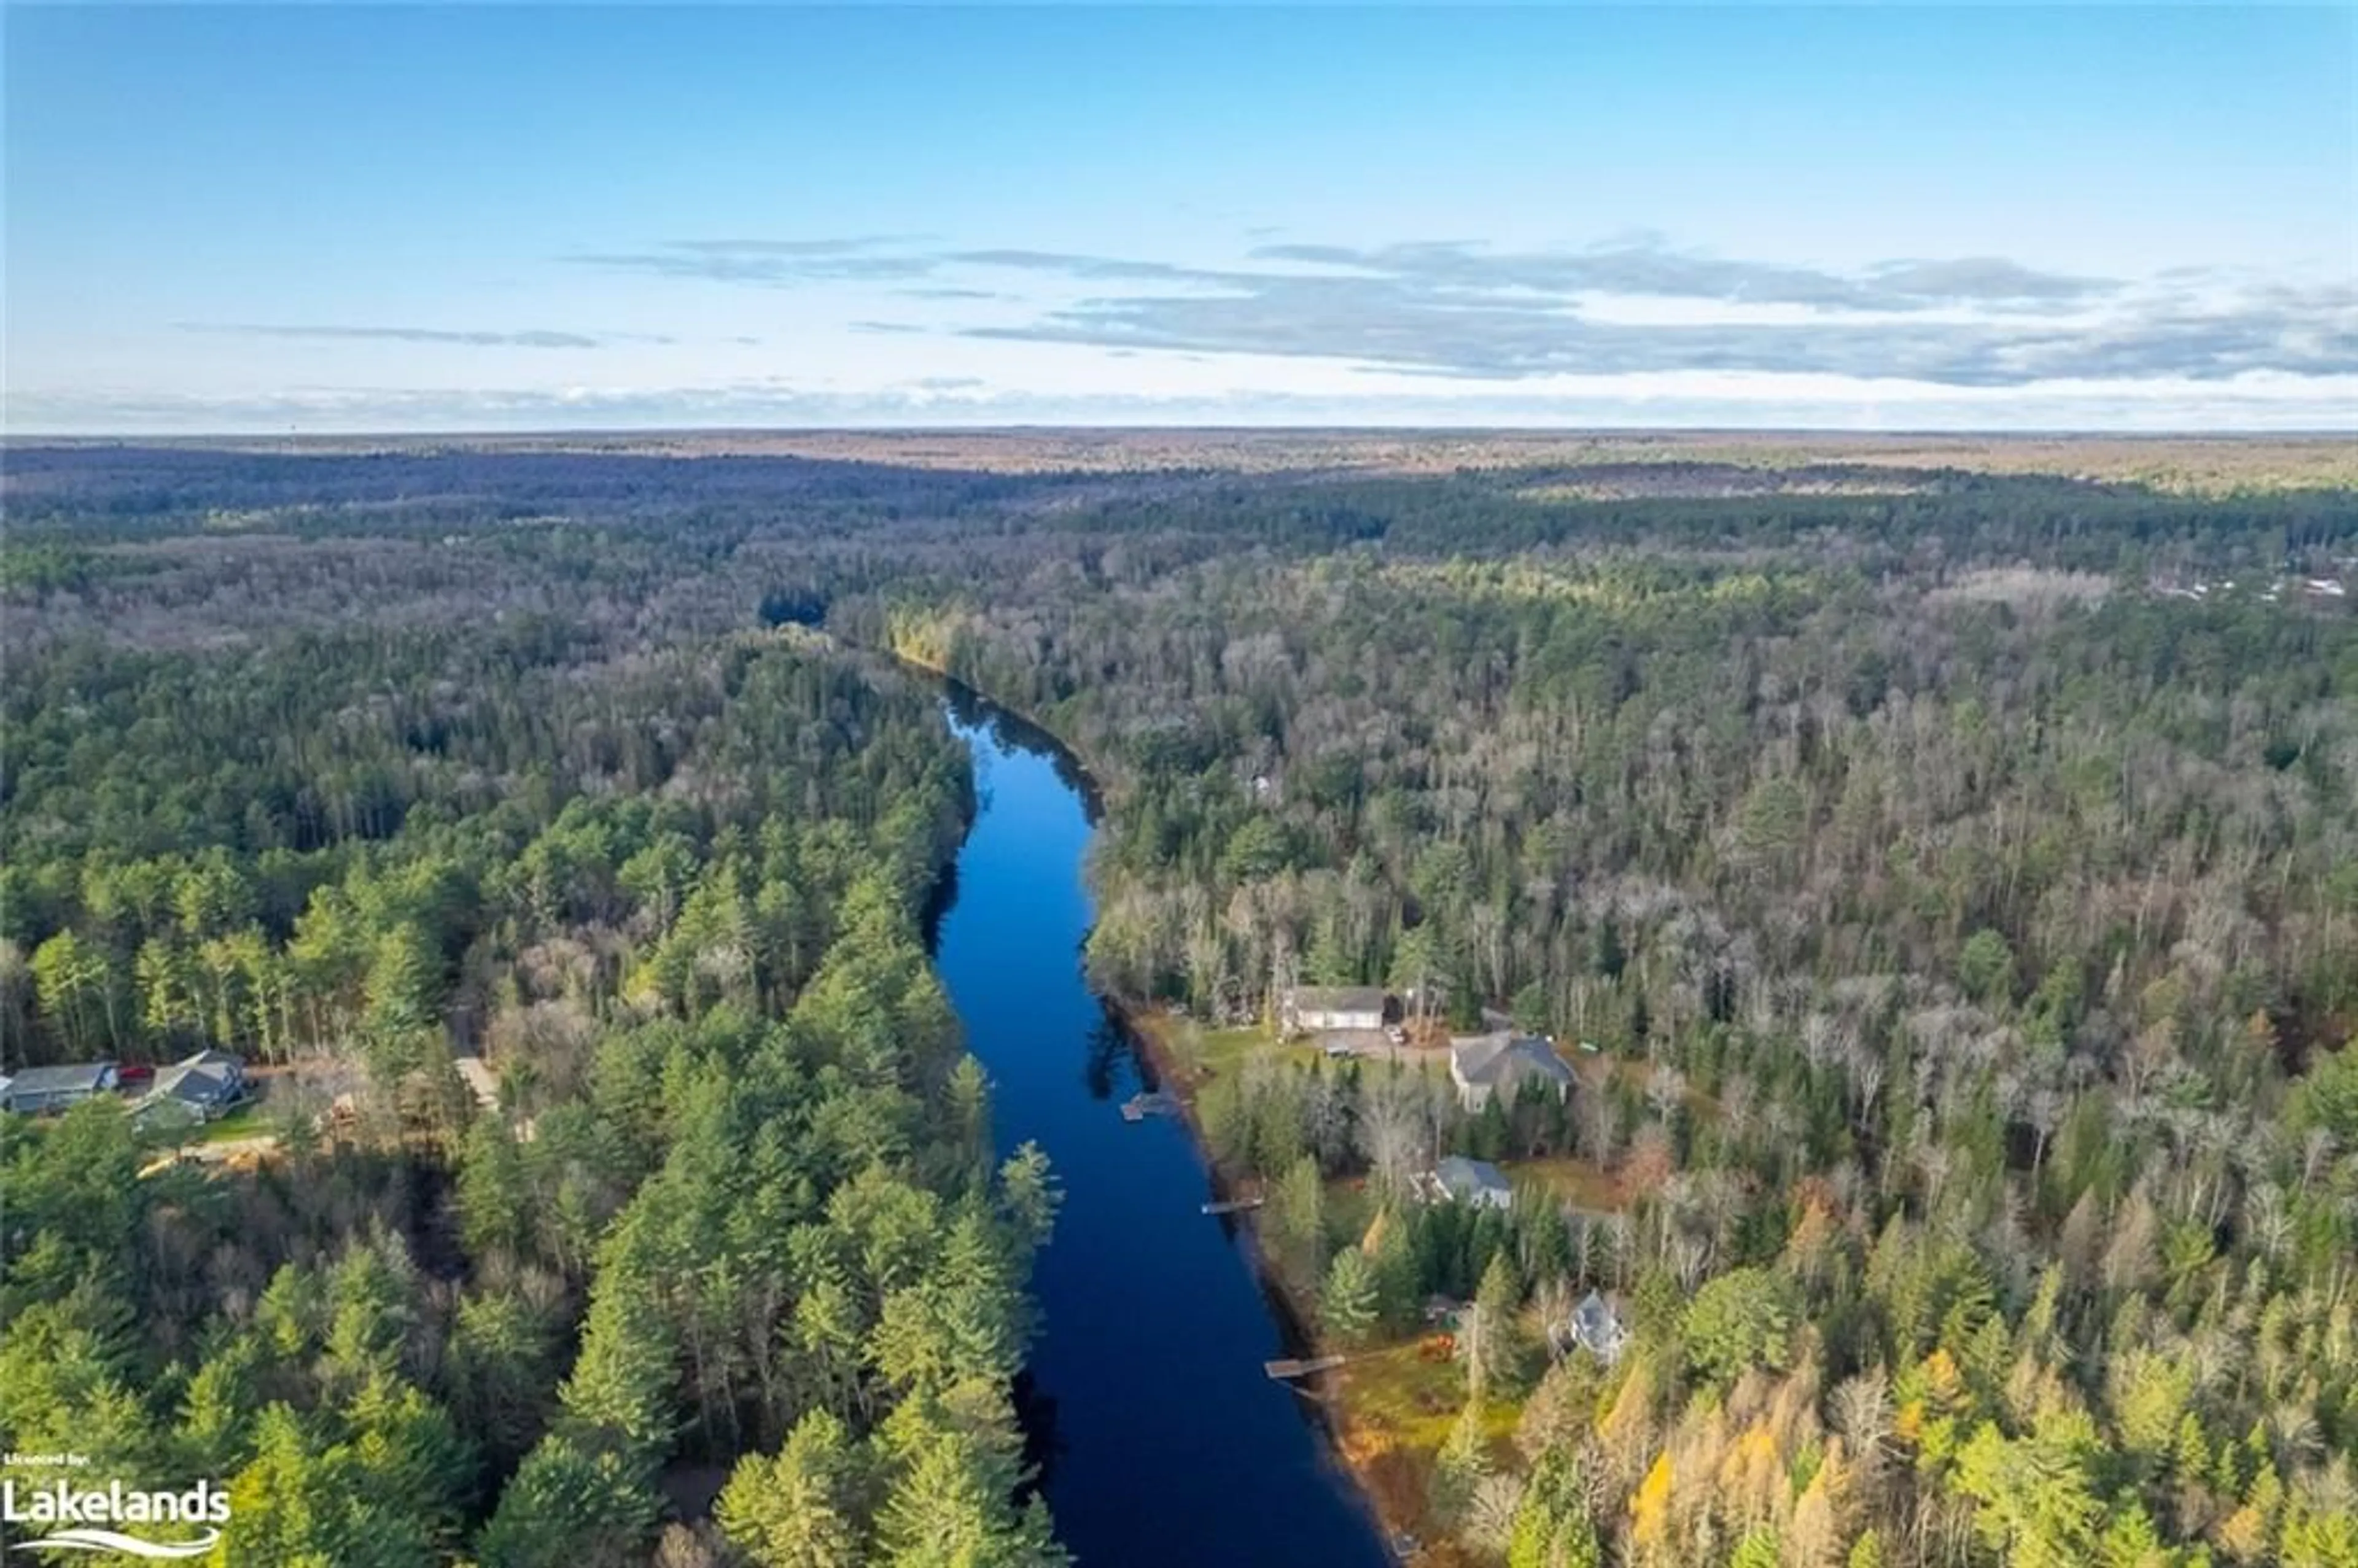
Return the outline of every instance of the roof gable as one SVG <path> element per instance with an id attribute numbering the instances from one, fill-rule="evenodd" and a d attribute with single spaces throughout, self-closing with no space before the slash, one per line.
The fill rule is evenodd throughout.
<path id="1" fill-rule="evenodd" d="M 220 1099 L 234 1087 L 242 1072 L 242 1061 L 228 1054 L 211 1049 L 197 1053 L 159 1071 L 146 1100 L 152 1101 L 167 1097 L 195 1103 L 203 1103 Z"/>
<path id="2" fill-rule="evenodd" d="M 9 1082 L 11 1092 L 20 1096 L 79 1091 L 95 1093 L 105 1087 L 113 1064 L 91 1063 L 26 1067 Z"/>
<path id="3" fill-rule="evenodd" d="M 1506 1086 L 1526 1076 L 1540 1076 L 1560 1083 L 1571 1083 L 1573 1071 L 1543 1037 L 1499 1033 L 1459 1039 L 1452 1042 L 1452 1071 L 1462 1083 Z"/>
<path id="4" fill-rule="evenodd" d="M 1292 1004 L 1297 1010 L 1325 1011 L 1381 1011 L 1386 995 L 1379 987 L 1296 987 L 1290 994 Z"/>
<path id="5" fill-rule="evenodd" d="M 1455 1195 L 1474 1191 L 1506 1192 L 1511 1189 L 1504 1174 L 1498 1166 L 1487 1162 L 1453 1155 L 1445 1157 L 1438 1162 L 1434 1174 L 1443 1186 Z"/>

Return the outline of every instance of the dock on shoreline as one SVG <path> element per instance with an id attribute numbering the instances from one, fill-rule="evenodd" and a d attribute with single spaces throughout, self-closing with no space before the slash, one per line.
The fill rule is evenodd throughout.
<path id="1" fill-rule="evenodd" d="M 1178 1114 L 1181 1108 L 1177 1098 L 1165 1091 L 1157 1090 L 1134 1095 L 1119 1108 L 1124 1121 L 1136 1123 L 1151 1115 L 1170 1116 Z"/>
<path id="2" fill-rule="evenodd" d="M 1264 1373 L 1272 1380 L 1286 1381 L 1336 1368 L 1344 1365 L 1347 1359 L 1344 1355 L 1332 1354 L 1308 1358 L 1282 1358 L 1264 1362 Z"/>

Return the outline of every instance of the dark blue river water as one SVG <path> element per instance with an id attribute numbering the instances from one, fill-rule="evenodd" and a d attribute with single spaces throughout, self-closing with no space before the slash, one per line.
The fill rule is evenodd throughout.
<path id="1" fill-rule="evenodd" d="M 1033 1140 L 1047 1152 L 1065 1190 L 1055 1235 L 1035 1271 L 1045 1330 L 1033 1351 L 1032 1424 L 1046 1433 L 1043 1484 L 1060 1536 L 1084 1568 L 1372 1568 L 1388 1561 L 1376 1527 L 1334 1465 L 1299 1396 L 1264 1378 L 1262 1361 L 1288 1351 L 1240 1238 L 1197 1211 L 1208 1195 L 1207 1173 L 1183 1125 L 1168 1119 L 1125 1124 L 1117 1107 L 1140 1086 L 1140 1064 L 1082 976 L 1081 946 L 1092 916 L 1081 873 L 1091 830 L 1084 784 L 1037 731 L 960 698 L 953 700 L 953 720 L 976 754 L 980 812 L 957 861 L 954 896 L 937 931 L 936 961 L 975 1053 L 994 1079 L 996 1128 L 1002 1150 Z"/>

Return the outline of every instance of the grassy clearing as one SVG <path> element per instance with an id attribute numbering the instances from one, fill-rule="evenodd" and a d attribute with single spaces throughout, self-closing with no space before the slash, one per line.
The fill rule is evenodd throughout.
<path id="1" fill-rule="evenodd" d="M 1366 1440 L 1374 1451 L 1397 1448 L 1422 1452 L 1428 1460 L 1446 1443 L 1468 1397 L 1466 1368 L 1455 1356 L 1437 1354 L 1432 1347 L 1435 1336 L 1422 1337 L 1355 1357 L 1336 1376 L 1349 1432 Z M 1520 1413 L 1520 1405 L 1493 1399 L 1485 1408 L 1484 1430 L 1493 1443 L 1510 1442 Z"/>
<path id="2" fill-rule="evenodd" d="M 249 1100 L 215 1119 L 191 1130 L 181 1141 L 210 1144 L 275 1134 L 278 1130 L 274 1120 L 266 1115 L 257 1101 Z"/>
<path id="3" fill-rule="evenodd" d="M 1340 1454 L 1368 1493 L 1387 1530 L 1412 1534 L 1425 1544 L 1414 1561 L 1438 1568 L 1469 1561 L 1428 1518 L 1426 1509 L 1434 1465 L 1463 1410 L 1467 1392 L 1466 1366 L 1428 1336 L 1358 1355 L 1335 1376 L 1333 1401 Z M 1484 1409 L 1483 1432 L 1497 1458 L 1505 1459 L 1521 1412 L 1518 1403 L 1492 1399 Z"/>
<path id="4" fill-rule="evenodd" d="M 1551 1195 L 1575 1208 L 1591 1212 L 1617 1212 L 1624 1206 L 1627 1201 L 1618 1178 L 1590 1161 L 1569 1156 L 1509 1162 L 1503 1166 L 1510 1179 L 1520 1184 L 1527 1182 L 1539 1185 Z"/>
<path id="5" fill-rule="evenodd" d="M 1177 1026 L 1181 1031 L 1195 1030 L 1196 1039 L 1195 1060 L 1199 1071 L 1208 1073 L 1225 1072 L 1238 1066 L 1248 1056 L 1263 1052 L 1281 1052 L 1285 1050 L 1266 1028 L 1255 1025 L 1215 1030 L 1184 1021 Z"/>
<path id="6" fill-rule="evenodd" d="M 1139 1014 L 1131 1020 L 1132 1025 L 1153 1044 L 1157 1057 L 1184 1087 L 1239 1069 L 1247 1059 L 1259 1054 L 1296 1065 L 1312 1065 L 1321 1060 L 1321 1052 L 1310 1044 L 1280 1043 L 1266 1026 L 1258 1024 L 1216 1029 L 1175 1013 L 1159 1011 Z"/>

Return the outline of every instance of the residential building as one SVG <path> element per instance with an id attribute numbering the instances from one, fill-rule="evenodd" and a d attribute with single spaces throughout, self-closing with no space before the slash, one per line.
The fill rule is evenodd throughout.
<path id="1" fill-rule="evenodd" d="M 231 1054 L 207 1049 L 157 1071 L 153 1086 L 133 1106 L 134 1118 L 143 1121 L 211 1120 L 245 1098 L 248 1087 L 242 1061 Z"/>
<path id="2" fill-rule="evenodd" d="M 1452 1155 L 1440 1160 L 1429 1178 L 1431 1194 L 1444 1201 L 1462 1203 L 1474 1206 L 1504 1209 L 1512 1206 L 1513 1194 L 1506 1176 L 1498 1166 L 1487 1162 Z"/>
<path id="3" fill-rule="evenodd" d="M 1282 993 L 1279 1003 L 1280 1033 L 1288 1036 L 1327 1031 L 1380 1030 L 1383 1024 L 1386 999 L 1382 989 L 1373 987 L 1292 987 Z"/>
<path id="4" fill-rule="evenodd" d="M 1626 1347 L 1630 1335 L 1613 1304 L 1594 1289 L 1577 1304 L 1564 1327 L 1570 1342 L 1588 1350 L 1607 1366 L 1616 1362 Z"/>
<path id="5" fill-rule="evenodd" d="M 117 1083 L 117 1069 L 112 1062 L 26 1067 L 5 1082 L 5 1108 L 28 1114 L 59 1111 L 77 1102 L 114 1090 Z"/>
<path id="6" fill-rule="evenodd" d="M 1546 1038 L 1502 1031 L 1488 1034 L 1456 1038 L 1452 1041 L 1450 1074 L 1464 1109 L 1478 1113 L 1495 1096 L 1510 1108 L 1526 1081 L 1539 1081 L 1562 1098 L 1570 1094 L 1574 1074 Z"/>

